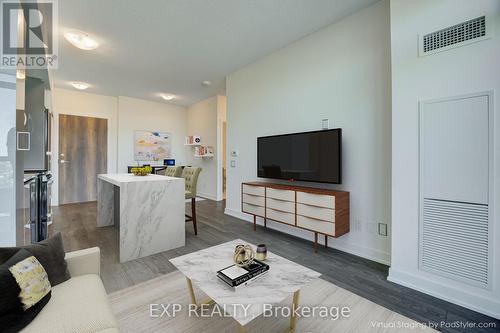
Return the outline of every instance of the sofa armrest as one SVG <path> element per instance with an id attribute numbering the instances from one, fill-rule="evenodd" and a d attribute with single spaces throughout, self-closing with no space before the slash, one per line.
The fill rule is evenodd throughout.
<path id="1" fill-rule="evenodd" d="M 100 251 L 99 247 L 94 247 L 81 250 L 66 253 L 65 258 L 67 263 L 68 269 L 72 277 L 87 274 L 93 274 L 100 275 Z"/>

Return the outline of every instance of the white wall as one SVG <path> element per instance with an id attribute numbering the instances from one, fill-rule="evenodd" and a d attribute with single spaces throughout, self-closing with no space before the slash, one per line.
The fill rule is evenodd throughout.
<path id="1" fill-rule="evenodd" d="M 187 121 L 186 108 L 178 106 L 126 97 L 117 97 L 100 95 L 62 89 L 54 89 L 53 98 L 54 125 L 52 138 L 53 146 L 52 163 L 55 182 L 53 186 L 53 204 L 58 205 L 58 143 L 59 139 L 58 132 L 58 114 L 65 114 L 102 118 L 108 119 L 108 145 L 107 149 L 108 159 L 108 173 L 127 172 L 127 165 L 137 165 L 133 158 L 133 138 L 135 130 L 167 131 L 173 134 L 172 143 L 173 156 L 179 164 L 183 164 L 185 160 L 184 138 L 187 132 Z M 157 164 L 163 164 L 160 160 Z"/>
<path id="2" fill-rule="evenodd" d="M 57 205 L 59 201 L 58 198 L 58 164 L 59 150 L 59 114 L 64 114 L 108 119 L 107 163 L 107 173 L 117 173 L 117 161 L 118 143 L 117 139 L 118 119 L 118 99 L 115 97 L 85 93 L 77 91 L 61 89 L 54 89 L 52 96 L 52 100 L 54 118 L 52 136 L 52 170 L 54 182 L 52 187 L 53 191 L 53 196 L 52 201 L 53 205 Z"/>
<path id="3" fill-rule="evenodd" d="M 198 181 L 197 191 L 199 196 L 214 200 L 222 200 L 222 167 L 224 158 L 223 154 L 222 125 L 226 118 L 226 96 L 217 95 L 197 103 L 191 106 L 187 109 L 187 135 L 200 135 L 204 146 L 213 146 L 215 155 L 215 158 L 196 158 L 193 156 L 195 147 L 185 146 L 187 164 L 203 168 Z"/>
<path id="4" fill-rule="evenodd" d="M 239 149 L 239 156 L 227 158 L 236 161 L 236 168 L 228 167 L 228 187 L 226 213 L 248 219 L 248 215 L 241 213 L 240 182 L 256 179 L 256 137 L 261 136 L 321 129 L 321 119 L 330 118 L 330 128 L 343 128 L 343 184 L 324 187 L 351 191 L 351 231 L 338 239 L 330 239 L 329 245 L 336 248 L 384 263 L 390 263 L 390 238 L 377 235 L 377 222 L 390 224 L 390 41 L 389 2 L 385 0 L 377 3 L 339 22 L 306 37 L 228 76 L 227 81 L 227 97 L 228 151 Z M 312 240 L 313 233 L 270 222 L 268 226 Z M 306 182 L 306 186 L 316 186 Z"/>
<path id="5" fill-rule="evenodd" d="M 500 268 L 498 264 L 500 251 L 500 228 L 499 224 L 500 194 L 500 118 L 499 110 L 500 100 L 498 93 L 500 86 L 500 18 L 500 2 L 496 0 L 469 1 L 465 0 L 423 0 L 419 1 L 391 0 L 392 95 L 392 263 L 389 276 L 390 280 L 487 314 L 500 319 Z M 494 235 L 493 278 L 492 291 L 470 286 L 422 271 L 418 268 L 419 210 L 418 107 L 418 101 L 456 96 L 471 93 L 489 91 L 494 89 L 494 143 L 495 179 L 493 179 L 494 197 L 490 198 Z M 444 28 L 480 16 L 486 14 L 495 31 L 492 39 L 424 57 L 418 57 L 417 36 Z"/>
<path id="6" fill-rule="evenodd" d="M 118 99 L 118 163 L 118 172 L 127 172 L 127 165 L 138 165 L 134 158 L 134 145 L 133 147 L 134 133 L 137 130 L 144 130 L 168 132 L 172 134 L 172 158 L 176 159 L 176 164 L 180 165 L 185 163 L 186 159 L 184 145 L 184 141 L 187 131 L 187 127 L 186 108 L 169 104 L 149 101 L 121 96 Z M 156 164 L 162 165 L 164 161 L 158 161 Z M 147 163 L 154 165 L 152 161 Z M 139 162 L 142 164 L 147 162 Z"/>
<path id="7" fill-rule="evenodd" d="M 187 164 L 202 168 L 198 181 L 197 188 L 197 195 L 217 201 L 217 157 L 219 153 L 217 150 L 217 95 L 190 106 L 187 111 L 188 135 L 197 135 L 201 136 L 202 146 L 213 146 L 216 158 L 198 158 L 194 157 L 194 147 L 190 146 L 185 146 Z"/>

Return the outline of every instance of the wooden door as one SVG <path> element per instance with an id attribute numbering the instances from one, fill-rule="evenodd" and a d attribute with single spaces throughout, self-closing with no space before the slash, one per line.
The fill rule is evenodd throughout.
<path id="1" fill-rule="evenodd" d="M 60 114 L 59 117 L 59 204 L 64 204 L 95 201 L 97 197 L 97 175 L 103 173 L 107 173 L 107 119 Z"/>

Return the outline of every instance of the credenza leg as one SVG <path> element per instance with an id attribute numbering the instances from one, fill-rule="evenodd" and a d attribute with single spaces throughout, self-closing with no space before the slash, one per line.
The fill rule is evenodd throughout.
<path id="1" fill-rule="evenodd" d="M 324 240 L 325 247 L 328 247 L 328 237 L 325 233 L 324 237 L 325 241 Z"/>
<path id="2" fill-rule="evenodd" d="M 316 232 L 313 234 L 315 235 L 314 240 L 314 252 L 317 253 L 318 249 L 318 233 Z"/>
<path id="3" fill-rule="evenodd" d="M 253 219 L 253 230 L 256 231 L 256 217 L 254 214 Z"/>
<path id="4" fill-rule="evenodd" d="M 268 219 L 264 218 L 264 227 L 267 228 L 267 220 Z"/>

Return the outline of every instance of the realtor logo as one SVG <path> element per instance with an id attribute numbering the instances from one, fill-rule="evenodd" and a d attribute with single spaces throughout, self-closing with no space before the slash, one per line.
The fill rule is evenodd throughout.
<path id="1" fill-rule="evenodd" d="M 1 0 L 1 12 L 0 16 L 2 21 L 1 28 L 1 68 L 25 69 L 32 68 L 57 68 L 57 22 L 57 0 L 25 0 L 21 1 L 11 0 Z"/>

